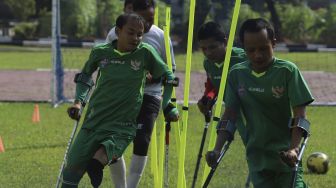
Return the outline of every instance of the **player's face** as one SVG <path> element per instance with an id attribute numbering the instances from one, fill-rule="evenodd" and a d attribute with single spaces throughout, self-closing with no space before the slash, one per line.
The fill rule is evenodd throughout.
<path id="1" fill-rule="evenodd" d="M 275 45 L 275 38 L 274 40 L 270 40 L 267 33 L 266 29 L 264 29 L 258 32 L 245 32 L 244 35 L 244 48 L 247 55 L 251 63 L 252 67 L 253 70 L 257 72 L 262 72 L 266 71 L 271 64 L 272 63 L 273 55 L 273 49 Z"/>
<path id="2" fill-rule="evenodd" d="M 117 33 L 118 37 L 118 50 L 122 51 L 123 52 L 128 52 L 134 50 L 139 44 L 142 38 L 144 28 L 142 24 L 137 21 L 131 19 L 120 29 L 121 28 L 116 28 Z"/>
<path id="3" fill-rule="evenodd" d="M 211 61 L 216 62 L 220 62 L 224 60 L 226 51 L 226 46 L 224 42 L 221 42 L 217 41 L 213 38 L 208 38 L 210 39 L 200 40 L 199 43 L 200 49 L 201 49 L 203 53 L 206 57 L 208 59 Z"/>
<path id="4" fill-rule="evenodd" d="M 146 22 L 144 28 L 144 32 L 147 33 L 150 29 L 154 22 L 154 15 L 155 11 L 153 7 L 151 7 L 145 10 L 137 11 L 135 12 L 142 17 L 143 17 L 143 18 Z"/>

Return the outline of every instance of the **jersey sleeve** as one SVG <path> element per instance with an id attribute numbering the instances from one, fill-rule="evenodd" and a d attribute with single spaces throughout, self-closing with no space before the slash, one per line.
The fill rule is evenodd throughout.
<path id="1" fill-rule="evenodd" d="M 93 49 L 90 54 L 89 58 L 85 64 L 81 72 L 81 73 L 86 75 L 90 77 L 92 77 L 92 74 L 97 70 L 98 66 L 99 56 L 95 50 L 96 49 Z M 76 85 L 75 100 L 78 100 L 82 102 L 84 101 L 89 91 L 90 87 L 85 84 L 78 82 Z"/>
<path id="2" fill-rule="evenodd" d="M 239 108 L 240 110 L 240 100 L 238 94 L 238 89 L 235 87 L 239 84 L 237 84 L 234 76 L 234 72 L 230 71 L 229 76 L 228 74 L 228 79 L 227 84 L 225 88 L 225 94 L 224 98 L 225 106 L 226 108 L 230 108 L 238 111 Z"/>
<path id="3" fill-rule="evenodd" d="M 204 96 L 209 97 L 207 98 L 213 99 L 217 96 L 218 92 L 212 84 L 210 79 L 211 78 L 207 77 L 207 82 L 206 80 L 205 87 Z"/>
<path id="4" fill-rule="evenodd" d="M 146 60 L 145 69 L 147 69 L 153 77 L 155 79 L 160 78 L 160 77 L 165 75 L 166 74 L 170 75 L 170 73 L 172 74 L 168 67 L 164 62 L 160 56 L 155 50 L 155 49 L 150 46 L 147 46 Z"/>
<path id="5" fill-rule="evenodd" d="M 291 103 L 292 106 L 307 105 L 314 101 L 314 99 L 311 93 L 307 84 L 302 75 L 297 67 L 294 67 L 290 74 L 288 82 L 288 91 L 289 99 Z"/>

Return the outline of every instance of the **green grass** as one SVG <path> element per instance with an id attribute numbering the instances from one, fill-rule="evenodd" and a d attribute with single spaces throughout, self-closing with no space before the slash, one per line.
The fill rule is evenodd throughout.
<path id="1" fill-rule="evenodd" d="M 51 69 L 51 53 L 49 48 L 16 47 L 0 45 L 0 70 L 6 70 L 11 69 L 24 70 L 47 69 Z M 332 52 L 323 52 L 315 53 L 311 52 L 303 53 L 293 53 L 275 52 L 277 57 L 295 62 L 301 70 L 336 72 L 336 68 L 335 64 L 336 60 L 336 53 Z M 91 49 L 81 48 L 63 48 L 62 52 L 63 54 L 63 64 L 65 68 L 74 69 L 79 69 L 82 67 L 89 55 Z M 193 52 L 191 67 L 192 71 L 203 71 L 203 56 L 201 52 Z M 178 71 L 185 71 L 186 54 L 175 54 L 175 57 Z"/>
<path id="2" fill-rule="evenodd" d="M 9 187 L 13 188 L 30 187 L 53 187 L 55 183 L 63 157 L 67 142 L 73 127 L 73 121 L 70 120 L 65 113 L 67 105 L 63 105 L 55 109 L 51 108 L 49 104 L 40 104 L 41 123 L 33 124 L 31 120 L 34 104 L 6 103 L 0 103 L 0 135 L 4 143 L 6 152 L 0 154 L 0 187 Z M 306 159 L 310 153 L 317 151 L 323 152 L 329 155 L 332 163 L 336 155 L 335 145 L 336 141 L 334 134 L 336 131 L 334 124 L 334 115 L 336 112 L 336 107 L 309 107 L 307 113 L 312 125 L 312 135 L 308 142 L 304 157 L 304 167 Z M 237 136 L 217 170 L 210 184 L 210 187 L 238 188 L 243 187 L 244 182 L 247 174 L 247 170 L 243 146 L 238 136 Z M 194 106 L 191 106 L 189 114 L 185 168 L 187 180 L 187 187 L 191 186 L 196 159 L 203 130 L 203 118 Z M 305 173 L 304 179 L 310 187 L 336 187 L 336 168 L 332 165 L 330 171 L 325 175 L 315 175 Z M 170 146 L 169 173 L 170 187 L 176 187 L 177 177 L 177 153 L 175 145 L 174 125 L 171 132 L 171 138 L 172 142 Z M 141 188 L 146 188 L 153 187 L 153 177 L 150 171 L 151 166 L 149 160 L 140 185 Z M 108 187 L 112 186 L 108 171 L 106 168 L 102 188 Z M 79 187 L 90 187 L 89 181 L 86 174 Z M 131 146 L 126 153 L 126 161 L 128 165 L 131 150 Z M 201 179 L 203 170 L 204 160 L 202 160 L 202 164 L 200 169 L 199 180 Z"/>

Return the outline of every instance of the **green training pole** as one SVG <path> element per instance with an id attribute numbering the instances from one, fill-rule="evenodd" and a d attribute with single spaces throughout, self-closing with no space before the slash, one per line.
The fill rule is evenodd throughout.
<path id="1" fill-rule="evenodd" d="M 186 186 L 186 181 L 184 181 L 184 173 L 185 175 L 184 168 L 185 155 L 186 141 L 187 132 L 188 116 L 188 111 L 189 95 L 190 77 L 191 63 L 192 53 L 193 31 L 194 24 L 195 4 L 195 0 L 190 0 L 189 16 L 188 35 L 187 55 L 186 60 L 185 78 L 184 97 L 184 101 L 182 109 L 182 126 L 180 127 L 181 131 L 181 139 L 179 148 L 180 150 L 178 154 L 179 154 L 178 165 L 178 182 L 177 187 L 180 188 L 185 188 Z"/>
<path id="2" fill-rule="evenodd" d="M 152 134 L 151 143 L 150 141 L 151 161 L 151 172 L 153 176 L 154 186 L 155 187 L 159 187 L 159 181 L 158 170 L 157 165 L 158 167 L 157 150 L 157 137 L 156 124 L 155 122 Z M 156 5 L 155 9 L 154 22 L 154 24 L 158 26 L 158 8 Z"/>
<path id="3" fill-rule="evenodd" d="M 222 107 L 224 92 L 226 84 L 229 66 L 234 38 L 235 38 L 235 34 L 238 18 L 241 1 L 242 0 L 236 0 L 235 3 L 232 21 L 231 24 L 229 36 L 227 45 L 225 58 L 222 73 L 219 91 L 216 103 L 216 107 L 215 111 L 214 118 L 219 119 Z M 213 121 L 211 126 L 210 127 L 211 130 L 210 139 L 208 147 L 208 150 L 212 150 L 214 148 L 215 142 L 216 129 L 213 127 L 216 127 L 217 121 Z M 207 166 L 209 165 L 205 165 L 203 176 L 202 185 L 203 185 L 210 171 L 210 167 Z"/>

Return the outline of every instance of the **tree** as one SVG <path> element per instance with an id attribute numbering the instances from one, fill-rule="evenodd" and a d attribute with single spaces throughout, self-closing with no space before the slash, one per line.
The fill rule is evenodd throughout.
<path id="1" fill-rule="evenodd" d="M 4 0 L 4 2 L 11 10 L 14 14 L 15 18 L 19 20 L 24 21 L 28 20 L 29 17 L 35 14 L 35 0 L 23 0 L 25 1 L 17 0 Z"/>
<path id="2" fill-rule="evenodd" d="M 200 26 L 204 23 L 209 12 L 211 7 L 210 2 L 211 4 L 210 0 L 196 0 L 195 5 L 195 11 L 194 22 L 193 33 L 194 31 L 193 38 L 193 47 L 195 50 L 197 45 L 196 42 L 197 36 L 197 32 Z M 174 33 L 178 34 L 182 36 L 183 36 L 182 39 L 180 46 L 184 50 L 187 46 L 188 30 L 189 20 L 183 25 L 183 26 L 178 28 L 174 28 Z M 186 6 L 186 9 L 189 9 L 189 6 Z M 188 17 L 189 19 L 189 14 L 188 13 Z"/>
<path id="3" fill-rule="evenodd" d="M 117 16 L 123 12 L 122 7 L 123 9 L 123 4 L 119 2 L 115 2 L 115 0 L 98 0 L 96 1 L 97 11 L 97 20 L 96 18 L 97 26 L 97 37 L 105 38 L 106 37 L 108 32 L 114 24 L 115 19 L 116 21 Z"/>
<path id="4" fill-rule="evenodd" d="M 71 38 L 79 39 L 80 38 L 87 38 L 90 36 L 95 36 L 97 28 L 95 24 L 96 20 L 97 12 L 96 2 L 93 0 L 74 0 L 76 1 L 61 0 L 61 26 L 62 34 L 64 34 Z"/>
<path id="5" fill-rule="evenodd" d="M 278 41 L 282 41 L 283 39 L 281 31 L 281 24 L 279 16 L 277 12 L 274 4 L 274 0 L 265 0 L 266 3 L 269 11 L 271 15 L 271 20 L 272 20 L 275 31 L 275 36 Z"/>

